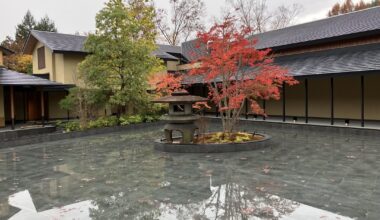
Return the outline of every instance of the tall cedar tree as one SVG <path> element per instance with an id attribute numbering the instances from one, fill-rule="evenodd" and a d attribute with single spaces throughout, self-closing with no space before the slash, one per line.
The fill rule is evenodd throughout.
<path id="1" fill-rule="evenodd" d="M 351 1 L 353 0 L 344 0 L 346 1 L 341 4 L 338 3 L 334 4 L 334 5 L 328 13 L 329 18 L 330 17 L 334 16 L 348 13 L 374 7 L 379 6 L 380 6 L 380 0 L 372 0 L 372 1 L 367 3 L 362 0 L 355 4 Z"/>
<path id="2" fill-rule="evenodd" d="M 132 0 L 125 4 L 123 0 L 111 0 L 106 3 L 104 8 L 96 15 L 96 30 L 95 34 L 90 34 L 85 44 L 85 48 L 89 53 L 85 60 L 79 66 L 81 77 L 87 89 L 99 89 L 105 91 L 110 94 L 107 103 L 112 106 L 118 107 L 119 114 L 125 113 L 128 106 L 133 106 L 137 107 L 143 105 L 146 101 L 148 96 L 147 91 L 147 82 L 149 74 L 161 67 L 161 62 L 155 57 L 151 55 L 156 48 L 155 42 L 156 34 L 154 22 L 154 18 L 155 14 L 154 9 L 150 1 L 142 0 Z"/>
<path id="3" fill-rule="evenodd" d="M 47 15 L 39 21 L 37 22 L 29 10 L 28 10 L 23 19 L 21 23 L 16 26 L 16 31 L 14 39 L 8 35 L 1 43 L 1 45 L 12 50 L 16 52 L 15 54 L 5 57 L 4 58 L 4 65 L 8 68 L 19 72 L 28 73 L 32 73 L 32 58 L 30 55 L 26 55 L 22 54 L 22 50 L 25 42 L 31 30 L 37 30 L 44 31 L 57 32 L 57 27 L 56 29 L 54 22 Z"/>
<path id="4" fill-rule="evenodd" d="M 252 31 L 247 28 L 242 29 L 238 28 L 233 18 L 227 17 L 222 24 L 216 24 L 207 32 L 198 33 L 198 47 L 207 47 L 208 52 L 197 61 L 198 67 L 191 70 L 188 75 L 203 78 L 204 83 L 208 85 L 210 97 L 221 113 L 224 132 L 230 133 L 234 131 L 242 111 L 245 100 L 249 101 L 251 110 L 257 114 L 265 114 L 263 110 L 258 104 L 258 100 L 280 99 L 280 89 L 284 84 L 293 85 L 298 82 L 287 74 L 287 70 L 275 65 L 270 57 L 271 49 L 263 50 L 258 50 L 254 48 L 258 40 L 248 38 L 248 34 Z"/>

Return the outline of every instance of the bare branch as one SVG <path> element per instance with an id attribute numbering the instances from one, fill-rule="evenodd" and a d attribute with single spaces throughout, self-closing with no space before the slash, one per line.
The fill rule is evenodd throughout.
<path id="1" fill-rule="evenodd" d="M 204 13 L 204 4 L 202 0 L 170 0 L 171 10 L 170 19 L 165 19 L 168 17 L 168 13 L 163 9 L 157 9 L 156 12 L 157 15 L 156 20 L 156 24 L 159 32 L 168 44 L 173 45 L 177 45 L 183 41 L 194 35 L 198 30 L 202 30 L 203 28 L 202 18 Z"/>

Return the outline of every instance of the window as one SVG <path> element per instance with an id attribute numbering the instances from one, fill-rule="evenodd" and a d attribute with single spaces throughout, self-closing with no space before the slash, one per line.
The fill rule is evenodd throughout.
<path id="1" fill-rule="evenodd" d="M 38 69 L 44 69 L 46 67 L 45 64 L 45 48 L 43 47 L 41 47 L 37 49 L 38 65 Z"/>
<path id="2" fill-rule="evenodd" d="M 183 105 L 174 105 L 173 107 L 173 111 L 176 112 L 185 112 L 185 106 Z"/>

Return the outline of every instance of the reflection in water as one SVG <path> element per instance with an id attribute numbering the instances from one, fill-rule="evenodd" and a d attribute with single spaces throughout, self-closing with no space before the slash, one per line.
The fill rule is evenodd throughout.
<path id="1" fill-rule="evenodd" d="M 271 130 L 274 140 L 281 140 L 281 145 L 261 151 L 223 154 L 166 154 L 153 151 L 152 141 L 161 133 L 157 130 L 151 129 L 143 132 L 139 131 L 111 134 L 40 144 L 17 149 L 0 150 L 0 219 L 59 219 L 68 218 L 102 220 L 113 219 L 193 219 L 197 220 L 216 219 L 349 219 L 342 216 L 365 218 L 363 207 L 375 212 L 369 219 L 379 220 L 378 206 L 370 206 L 380 202 L 376 192 L 379 188 L 378 181 L 380 165 L 378 161 L 379 152 L 377 142 L 365 144 L 355 137 L 353 144 L 345 138 L 322 136 L 309 136 L 298 134 L 281 133 Z M 359 160 L 362 154 L 366 154 L 365 160 Z M 347 155 L 347 147 L 351 151 Z M 371 188 L 374 196 L 369 192 Z"/>
<path id="2" fill-rule="evenodd" d="M 306 219 L 333 219 L 348 220 L 352 218 L 345 217 L 326 211 L 268 194 L 253 194 L 242 186 L 234 183 L 229 183 L 218 186 L 213 186 L 210 183 L 210 197 L 204 200 L 200 201 L 185 203 L 172 203 L 171 200 L 177 200 L 179 198 L 167 198 L 162 201 L 157 200 L 141 199 L 137 201 L 131 201 L 127 194 L 121 193 L 119 195 L 106 198 L 107 205 L 128 209 L 131 203 L 137 202 L 140 208 L 137 210 L 127 210 L 125 217 L 129 219 L 197 219 L 201 220 L 212 219 L 266 219 L 277 220 L 297 219 L 301 220 Z M 99 202 L 89 200 L 75 203 L 58 208 L 49 209 L 38 213 L 28 190 L 26 190 L 11 195 L 8 200 L 10 205 L 21 210 L 14 215 L 8 220 L 18 220 L 71 219 L 85 220 L 92 219 L 113 219 L 111 217 L 116 215 L 120 217 L 119 213 L 112 209 L 98 209 Z M 189 202 L 192 199 L 185 196 Z"/>
<path id="3" fill-rule="evenodd" d="M 36 210 L 35 206 L 28 190 L 26 190 L 14 194 L 10 196 L 8 200 L 10 205 L 21 210 L 14 215 L 8 220 L 40 220 L 63 219 L 71 220 L 74 219 L 90 219 L 89 216 L 90 210 L 96 208 L 96 207 L 92 205 L 91 201 L 84 201 L 64 206 L 59 208 L 55 208 L 40 212 Z"/>

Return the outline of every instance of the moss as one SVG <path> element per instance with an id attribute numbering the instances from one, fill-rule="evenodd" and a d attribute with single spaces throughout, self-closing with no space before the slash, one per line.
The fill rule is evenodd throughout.
<path id="1" fill-rule="evenodd" d="M 234 133 L 230 133 L 216 132 L 217 133 L 213 133 L 200 136 L 197 141 L 199 143 L 215 143 L 219 144 L 232 143 L 241 143 L 258 140 L 260 140 L 263 138 L 260 136 L 249 133 L 241 132 Z"/>

